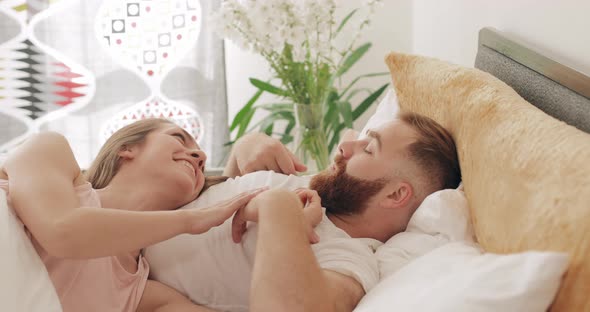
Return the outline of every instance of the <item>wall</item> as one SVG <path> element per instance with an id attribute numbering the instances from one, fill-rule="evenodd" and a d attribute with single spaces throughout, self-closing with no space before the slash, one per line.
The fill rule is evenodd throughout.
<path id="1" fill-rule="evenodd" d="M 345 78 L 355 77 L 364 73 L 388 71 L 383 59 L 387 53 L 394 50 L 408 53 L 412 50 L 411 12 L 412 0 L 385 0 L 373 18 L 371 26 L 359 41 L 363 43 L 368 41 L 374 44 L 369 51 L 349 72 Z M 263 58 L 250 52 L 242 51 L 230 42 L 226 42 L 226 72 L 228 99 L 228 117 L 230 122 L 239 110 L 257 90 L 249 84 L 248 77 L 255 77 L 263 80 L 270 78 L 269 69 Z M 360 83 L 360 87 L 375 87 L 389 81 L 389 77 L 382 77 Z M 355 124 L 355 128 L 361 128 L 373 111 L 372 110 L 365 113 Z M 359 1 L 345 0 L 346 6 L 342 8 L 342 12 L 349 12 Z M 266 96 L 265 100 L 272 100 L 271 96 Z"/>
<path id="2" fill-rule="evenodd" d="M 392 50 L 436 57 L 466 66 L 473 66 L 477 49 L 478 32 L 482 27 L 489 26 L 508 33 L 547 56 L 590 76 L 590 19 L 587 15 L 590 11 L 590 0 L 512 0 L 493 1 L 483 0 L 384 0 L 384 3 L 374 17 L 371 29 L 365 33 L 362 42 L 371 41 L 374 45 L 367 55 L 350 72 L 349 78 L 365 73 L 388 70 L 383 62 L 384 56 Z M 248 83 L 248 77 L 269 78 L 269 70 L 264 60 L 258 56 L 241 50 L 227 41 L 226 46 L 226 65 L 229 113 L 230 122 L 237 112 L 255 92 L 255 88 Z M 355 128 L 360 128 L 373 111 L 369 111 L 355 123 Z M 376 86 L 390 78 L 384 78 L 380 80 L 366 81 L 365 86 Z M 344 11 L 348 11 L 359 0 L 346 0 Z"/>
<path id="3" fill-rule="evenodd" d="M 472 0 L 446 0 L 442 1 L 422 0 L 413 0 L 413 53 L 432 56 L 467 66 L 473 66 L 477 49 L 478 30 L 485 26 L 491 26 L 501 31 L 508 33 L 534 49 L 559 62 L 590 76 L 590 17 L 590 0 L 565 0 L 561 1 L 545 0 L 524 0 L 502 1 Z"/>

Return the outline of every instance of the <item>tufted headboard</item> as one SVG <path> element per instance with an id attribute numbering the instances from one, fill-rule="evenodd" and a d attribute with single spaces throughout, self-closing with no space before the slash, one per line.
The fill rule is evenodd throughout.
<path id="1" fill-rule="evenodd" d="M 479 34 L 478 52 L 475 61 L 475 67 L 491 74 L 513 88 L 520 96 L 546 113 L 590 134 L 590 78 L 574 70 L 544 56 L 527 47 L 515 39 L 492 28 L 483 28 Z"/>
<path id="2" fill-rule="evenodd" d="M 432 58 L 396 53 L 391 53 L 386 59 L 397 94 L 401 111 L 415 112 L 433 118 L 451 132 L 456 142 L 464 187 L 477 240 L 486 251 L 497 253 L 511 253 L 532 250 L 549 250 L 566 252 L 571 257 L 568 271 L 552 306 L 552 311 L 590 311 L 590 193 L 590 134 L 586 133 L 589 123 L 588 77 L 560 65 L 543 69 L 534 68 L 537 64 L 525 66 L 530 59 L 526 53 L 515 57 L 507 48 L 494 48 L 485 37 L 486 33 L 502 37 L 499 32 L 488 29 L 483 31 L 476 66 L 482 69 L 462 67 Z M 563 75 L 556 75 L 552 68 L 560 68 Z"/>

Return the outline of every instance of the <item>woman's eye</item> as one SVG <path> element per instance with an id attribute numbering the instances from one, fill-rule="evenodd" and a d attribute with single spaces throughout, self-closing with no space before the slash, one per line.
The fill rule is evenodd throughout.
<path id="1" fill-rule="evenodd" d="M 184 136 L 180 133 L 173 133 L 172 135 L 180 139 L 180 140 L 183 144 L 185 141 L 185 140 Z"/>
<path id="2" fill-rule="evenodd" d="M 364 151 L 366 154 L 372 155 L 372 152 L 365 148 Z"/>

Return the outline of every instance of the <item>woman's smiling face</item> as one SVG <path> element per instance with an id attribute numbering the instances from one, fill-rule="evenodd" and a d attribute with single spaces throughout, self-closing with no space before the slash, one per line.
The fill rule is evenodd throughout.
<path id="1" fill-rule="evenodd" d="M 195 199 L 203 188 L 205 179 L 204 174 L 204 169 L 207 157 L 205 153 L 200 148 L 192 136 L 175 124 L 163 124 L 162 126 L 148 134 L 145 141 L 140 144 L 137 159 L 150 176 L 145 178 L 154 178 L 161 182 L 162 187 L 167 188 L 179 197 L 179 205 L 183 205 Z"/>

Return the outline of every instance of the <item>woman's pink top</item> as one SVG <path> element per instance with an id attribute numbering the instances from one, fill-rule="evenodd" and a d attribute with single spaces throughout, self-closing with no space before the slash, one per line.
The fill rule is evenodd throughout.
<path id="1" fill-rule="evenodd" d="M 107 312 L 135 312 L 144 290 L 148 278 L 149 266 L 145 258 L 140 255 L 136 273 L 129 273 L 114 256 L 83 260 L 59 258 L 49 255 L 33 236 L 27 231 L 36 250 L 45 265 L 59 297 L 64 312 L 94 311 Z M 75 187 L 81 207 L 101 207 L 99 196 L 89 183 Z M 0 179 L 0 186 L 7 194 L 8 207 L 11 207 L 9 193 L 8 181 Z"/>

